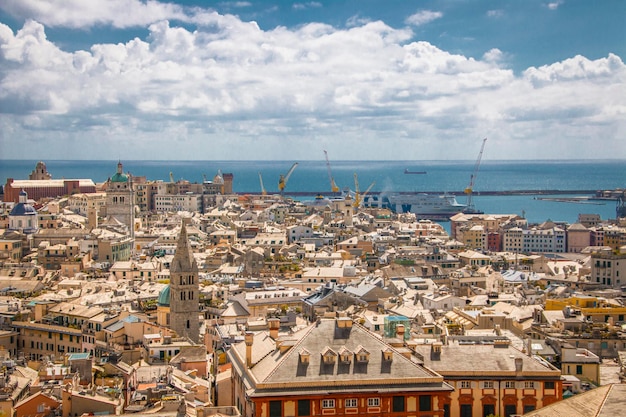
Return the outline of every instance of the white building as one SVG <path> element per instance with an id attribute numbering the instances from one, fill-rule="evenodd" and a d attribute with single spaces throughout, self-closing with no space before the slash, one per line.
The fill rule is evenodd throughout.
<path id="1" fill-rule="evenodd" d="M 566 231 L 558 227 L 554 227 L 549 229 L 534 229 L 524 230 L 523 236 L 524 235 L 522 252 L 527 253 L 533 252 L 548 253 L 564 253 L 566 250 Z"/>
<path id="2" fill-rule="evenodd" d="M 175 212 L 179 211 L 198 212 L 202 212 L 202 194 L 187 193 L 185 194 L 176 194 L 154 195 L 154 207 L 157 212 Z"/>

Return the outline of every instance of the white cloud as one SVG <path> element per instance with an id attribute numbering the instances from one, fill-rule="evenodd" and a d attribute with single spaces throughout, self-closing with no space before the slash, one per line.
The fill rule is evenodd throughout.
<path id="1" fill-rule="evenodd" d="M 411 25 L 416 26 L 420 26 L 429 23 L 434 20 L 441 18 L 444 15 L 440 12 L 427 10 L 422 10 L 408 17 L 405 21 L 405 23 Z"/>
<path id="2" fill-rule="evenodd" d="M 320 2 L 312 1 L 311 2 L 301 3 L 294 3 L 292 7 L 293 9 L 298 10 L 305 10 L 313 8 L 321 8 L 322 4 Z"/>
<path id="3" fill-rule="evenodd" d="M 493 48 L 485 53 L 483 56 L 483 60 L 487 62 L 492 62 L 496 63 L 502 61 L 504 56 L 503 52 L 499 49 L 497 48 Z"/>
<path id="4" fill-rule="evenodd" d="M 500 18 L 504 16 L 504 11 L 500 9 L 494 9 L 492 10 L 488 10 L 487 12 L 487 16 L 491 18 Z"/>
<path id="5" fill-rule="evenodd" d="M 88 28 L 97 25 L 108 25 L 118 28 L 145 26 L 161 20 L 171 20 L 190 21 L 192 16 L 186 13 L 184 9 L 179 5 L 151 0 L 146 1 L 136 0 L 49 0 L 45 1 L 37 0 L 4 0 L 2 9 L 15 17 L 25 19 L 32 19 L 51 27 Z"/>
<path id="6" fill-rule="evenodd" d="M 494 48 L 477 59 L 445 51 L 427 42 L 412 42 L 413 34 L 409 29 L 394 29 L 377 20 L 341 30 L 324 24 L 308 24 L 293 30 L 282 27 L 267 31 L 252 22 L 243 22 L 234 16 L 208 12 L 193 16 L 202 24 L 192 31 L 161 20 L 150 25 L 146 39 L 131 39 L 119 44 L 97 44 L 84 51 L 66 52 L 47 39 L 43 24 L 28 20 L 17 33 L 0 23 L 0 154 L 8 158 L 67 158 L 67 147 L 58 146 L 69 139 L 81 144 L 79 158 L 118 158 L 118 150 L 107 145 L 111 140 L 123 142 L 129 158 L 144 158 L 158 151 L 172 159 L 312 159 L 311 145 L 331 144 L 336 159 L 421 159 L 466 158 L 463 143 L 489 136 L 492 158 L 523 158 L 541 148 L 545 158 L 552 152 L 545 144 L 560 138 L 601 138 L 611 157 L 626 157 L 620 133 L 626 130 L 626 66 L 616 54 L 594 60 L 579 56 L 545 66 L 529 68 L 519 76 L 502 64 L 506 54 Z M 561 143 L 575 157 L 585 157 L 584 150 Z M 42 156 L 27 154 L 26 149 L 38 149 Z M 169 146 L 175 137 L 177 146 Z"/>
<path id="7" fill-rule="evenodd" d="M 563 2 L 562 0 L 558 0 L 556 1 L 547 3 L 546 6 L 551 10 L 555 10 L 563 4 Z"/>

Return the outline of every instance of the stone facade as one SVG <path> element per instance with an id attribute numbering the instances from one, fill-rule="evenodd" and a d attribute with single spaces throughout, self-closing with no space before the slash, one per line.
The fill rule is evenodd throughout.
<path id="1" fill-rule="evenodd" d="M 174 330 L 179 337 L 186 337 L 197 343 L 199 340 L 199 287 L 198 266 L 196 260 L 194 259 L 185 224 L 183 223 L 178 241 L 175 255 L 170 267 L 170 321 L 171 329 Z"/>
<path id="2" fill-rule="evenodd" d="M 113 218 L 127 226 L 129 229 L 131 236 L 134 236 L 134 205 L 135 195 L 131 176 L 123 173 L 122 163 L 118 162 L 117 167 L 117 171 L 115 175 L 107 180 L 106 187 L 106 213 L 108 217 Z"/>

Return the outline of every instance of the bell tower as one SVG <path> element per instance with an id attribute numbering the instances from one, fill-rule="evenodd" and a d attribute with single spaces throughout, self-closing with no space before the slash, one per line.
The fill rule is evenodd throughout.
<path id="1" fill-rule="evenodd" d="M 197 343 L 199 342 L 199 291 L 198 268 L 196 260 L 194 259 L 188 236 L 185 222 L 183 221 L 174 257 L 170 265 L 170 317 L 171 329 L 175 331 L 179 337 L 186 337 Z"/>
<path id="2" fill-rule="evenodd" d="M 109 178 L 106 184 L 106 211 L 107 215 L 116 219 L 128 227 L 132 238 L 134 236 L 134 215 L 135 197 L 132 176 L 123 173 L 123 167 L 121 162 L 118 162 L 116 174 Z"/>

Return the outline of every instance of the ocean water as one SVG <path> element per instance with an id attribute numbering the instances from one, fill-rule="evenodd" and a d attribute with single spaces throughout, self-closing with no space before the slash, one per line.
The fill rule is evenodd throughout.
<path id="1" fill-rule="evenodd" d="M 528 161 L 497 161 L 487 160 L 482 162 L 475 180 L 473 197 L 475 206 L 487 213 L 511 213 L 523 215 L 533 224 L 547 220 L 575 222 L 579 213 L 600 214 L 603 219 L 615 218 L 616 203 L 612 201 L 592 201 L 585 204 L 548 201 L 536 199 L 536 194 L 503 196 L 480 195 L 481 191 L 530 190 L 542 191 L 549 190 L 572 191 L 571 196 L 590 196 L 576 192 L 626 188 L 626 160 Z M 331 161 L 332 175 L 338 187 L 355 189 L 355 173 L 362 192 L 373 183 L 372 191 L 454 192 L 460 192 L 468 186 L 475 165 L 475 161 Z M 205 175 L 209 180 L 219 171 L 234 174 L 233 189 L 237 193 L 260 192 L 259 172 L 268 193 L 277 192 L 279 175 L 287 173 L 294 161 L 122 161 L 124 171 L 153 180 L 169 181 L 170 173 L 175 180 L 183 179 L 192 182 L 202 182 Z M 90 178 L 96 183 L 105 181 L 116 172 L 117 161 L 73 161 L 52 160 L 44 161 L 53 178 Z M 303 191 L 330 193 L 330 184 L 325 160 L 299 161 L 286 186 L 285 193 Z M 26 179 L 38 161 L 33 160 L 2 160 L 0 164 L 0 178 L 5 182 L 7 178 Z M 404 174 L 405 169 L 412 171 L 425 171 L 427 174 Z M 459 196 L 459 202 L 465 203 L 465 196 Z"/>

